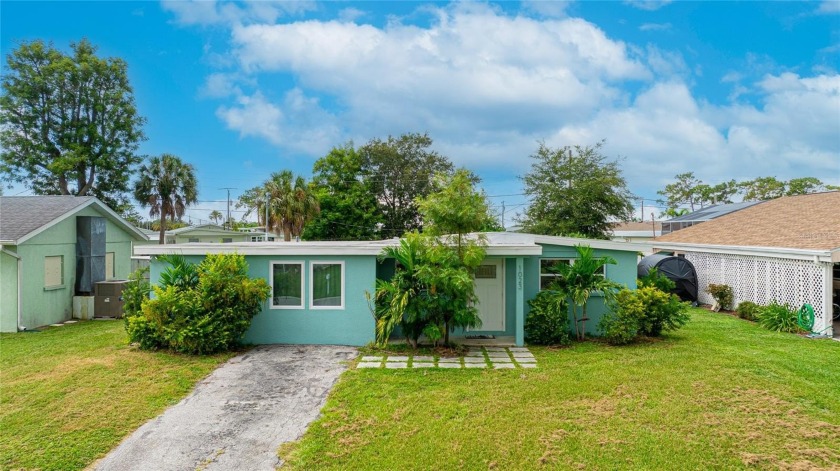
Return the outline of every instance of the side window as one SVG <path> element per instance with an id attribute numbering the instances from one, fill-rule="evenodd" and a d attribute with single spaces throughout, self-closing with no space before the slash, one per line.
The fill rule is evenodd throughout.
<path id="1" fill-rule="evenodd" d="M 311 262 L 311 287 L 310 308 L 313 309 L 344 309 L 344 262 Z"/>
<path id="2" fill-rule="evenodd" d="M 287 262 L 271 262 L 270 281 L 270 285 L 272 289 L 271 304 L 271 309 L 299 309 L 303 308 L 303 262 Z"/>
<path id="3" fill-rule="evenodd" d="M 63 271 L 63 256 L 46 256 L 44 259 L 44 288 L 54 288 L 64 286 Z"/>
<path id="4" fill-rule="evenodd" d="M 559 265 L 570 265 L 573 261 L 570 259 L 540 259 L 540 290 L 546 289 L 551 282 L 555 280 L 558 275 L 554 272 Z"/>
<path id="5" fill-rule="evenodd" d="M 233 241 L 233 239 L 231 238 L 223 238 L 222 241 L 222 243 L 232 243 Z"/>
<path id="6" fill-rule="evenodd" d="M 191 243 L 195 243 L 199 242 L 199 238 L 194 238 L 190 237 L 192 238 L 188 238 L 188 242 Z"/>
<path id="7" fill-rule="evenodd" d="M 106 279 L 116 279 L 115 270 L 115 252 L 107 252 L 105 257 L 105 261 L 106 267 L 105 266 Z"/>

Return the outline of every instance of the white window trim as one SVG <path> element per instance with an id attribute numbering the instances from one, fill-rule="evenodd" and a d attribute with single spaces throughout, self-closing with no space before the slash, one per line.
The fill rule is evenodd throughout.
<path id="1" fill-rule="evenodd" d="M 346 292 L 345 288 L 346 280 L 345 262 L 340 260 L 310 260 L 309 265 L 310 282 L 309 285 L 309 310 L 345 310 L 345 305 Z M 341 303 L 337 306 L 315 306 L 314 301 L 314 265 L 341 265 Z"/>
<path id="2" fill-rule="evenodd" d="M 273 310 L 300 310 L 305 309 L 304 301 L 305 295 L 305 262 L 301 260 L 271 260 L 269 263 L 269 283 L 271 288 L 271 292 L 269 300 L 269 308 Z M 273 284 L 274 272 L 273 267 L 278 264 L 287 265 L 300 265 L 300 270 L 301 296 L 300 305 L 291 306 L 287 305 L 278 306 L 273 304 L 274 294 L 274 282 Z"/>
<path id="3" fill-rule="evenodd" d="M 552 261 L 564 260 L 569 261 L 570 265 L 575 265 L 577 258 L 557 257 L 549 257 L 547 258 L 539 258 L 540 262 L 543 260 Z M 557 274 L 546 274 L 542 273 L 541 269 L 542 265 L 540 263 L 539 282 L 539 291 L 542 291 L 542 281 L 543 277 L 551 276 L 556 278 Z M 607 279 L 608 270 L 608 263 L 602 266 L 604 272 L 603 275 Z"/>

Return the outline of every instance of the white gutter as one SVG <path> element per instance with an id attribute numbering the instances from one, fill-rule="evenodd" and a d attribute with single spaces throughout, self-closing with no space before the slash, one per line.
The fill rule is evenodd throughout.
<path id="1" fill-rule="evenodd" d="M 20 331 L 22 322 L 22 259 L 19 255 L 4 248 L 0 244 L 0 252 L 4 253 L 16 259 L 17 261 L 17 320 L 16 331 Z"/>
<path id="2" fill-rule="evenodd" d="M 793 248 L 775 247 L 741 246 L 683 243 L 672 243 L 653 240 L 650 244 L 654 249 L 665 249 L 682 251 L 701 252 L 710 252 L 722 254 L 762 256 L 778 258 L 803 260 L 804 259 L 813 260 L 816 262 L 832 262 L 833 259 L 840 258 L 840 249 L 830 250 L 799 249 Z"/>

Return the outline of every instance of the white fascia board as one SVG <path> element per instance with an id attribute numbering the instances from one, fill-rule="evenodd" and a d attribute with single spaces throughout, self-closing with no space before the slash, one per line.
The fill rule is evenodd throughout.
<path id="1" fill-rule="evenodd" d="M 155 245 L 139 245 L 134 247 L 134 255 L 139 256 L 150 256 L 168 254 L 193 255 L 204 255 L 212 253 L 237 253 L 243 255 L 297 256 L 318 255 L 369 255 L 376 256 L 380 254 L 385 246 L 379 245 L 315 245 L 296 243 L 275 243 L 246 242 L 242 243 L 198 243 Z"/>
<path id="2" fill-rule="evenodd" d="M 519 256 L 542 255 L 542 247 L 538 245 L 526 246 L 528 245 L 509 246 L 491 245 L 486 247 L 486 255 L 491 256 Z"/>
<path id="3" fill-rule="evenodd" d="M 833 256 L 832 252 L 827 250 L 798 249 L 794 248 L 772 247 L 744 246 L 731 246 L 704 244 L 676 243 L 672 243 L 652 241 L 650 245 L 656 249 L 662 249 L 682 251 L 701 252 L 709 252 L 723 254 L 761 256 L 788 259 L 805 260 L 810 260 L 820 262 L 828 262 L 832 260 Z"/>
<path id="4" fill-rule="evenodd" d="M 17 254 L 7 249 L 1 245 L 0 246 L 0 252 L 4 253 L 16 259 L 20 260 L 22 258 Z"/>
<path id="5" fill-rule="evenodd" d="M 840 248 L 838 248 L 831 251 L 831 261 L 835 263 L 840 263 Z"/>
<path id="6" fill-rule="evenodd" d="M 75 207 L 58 217 L 52 220 L 15 241 L 13 245 L 19 245 L 67 219 L 71 217 L 83 209 L 91 206 L 95 206 L 105 213 L 107 218 L 113 222 L 121 226 L 128 232 L 136 236 L 137 240 L 149 240 L 145 234 L 137 228 L 126 221 L 106 205 L 95 198 L 91 198 L 88 202 Z"/>
<path id="7" fill-rule="evenodd" d="M 652 249 L 650 243 L 613 241 L 609 240 L 575 238 L 567 237 L 551 236 L 533 235 L 534 243 L 544 244 L 570 246 L 583 245 L 596 249 L 623 251 L 640 252 Z"/>

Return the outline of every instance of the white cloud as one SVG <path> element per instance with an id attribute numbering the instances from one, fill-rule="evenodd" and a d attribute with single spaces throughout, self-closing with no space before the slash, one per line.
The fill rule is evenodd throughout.
<path id="1" fill-rule="evenodd" d="M 172 12 L 175 16 L 178 23 L 185 25 L 217 25 L 244 24 L 256 22 L 267 22 L 272 23 L 283 16 L 299 14 L 316 8 L 313 1 L 274 1 L 266 0 L 250 2 L 219 1 L 213 0 L 162 0 L 163 9 Z"/>
<path id="2" fill-rule="evenodd" d="M 820 5 L 817 10 L 817 13 L 822 14 L 836 14 L 840 13 L 840 1 L 836 0 L 825 0 L 820 3 Z"/>
<path id="3" fill-rule="evenodd" d="M 659 9 L 673 2 L 670 0 L 627 0 L 623 3 L 642 10 L 650 11 L 654 11 Z"/>
<path id="4" fill-rule="evenodd" d="M 338 15 L 340 20 L 346 22 L 353 22 L 367 15 L 367 13 L 361 10 L 352 7 L 348 7 L 341 10 Z"/>
<path id="5" fill-rule="evenodd" d="M 523 10 L 528 11 L 547 18 L 563 18 L 567 16 L 567 10 L 572 2 L 568 1 L 533 0 L 526 0 L 521 2 Z"/>
<path id="6" fill-rule="evenodd" d="M 672 23 L 643 23 L 639 28 L 640 31 L 666 31 L 672 29 Z"/>

